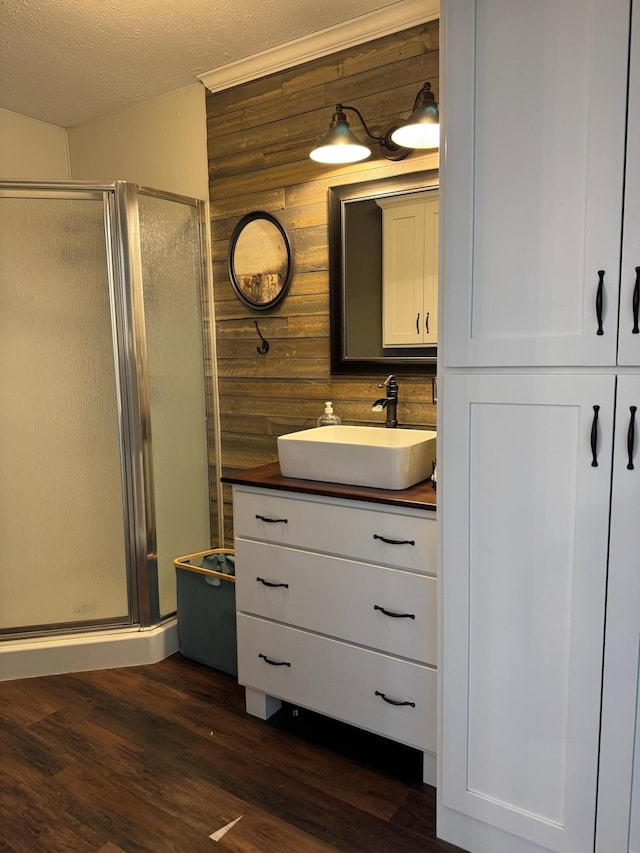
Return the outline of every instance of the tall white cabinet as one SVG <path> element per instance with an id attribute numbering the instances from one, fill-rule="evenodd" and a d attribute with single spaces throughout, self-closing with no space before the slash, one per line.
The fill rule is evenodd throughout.
<path id="1" fill-rule="evenodd" d="M 626 853 L 640 850 L 640 755 L 635 756 L 640 636 L 640 175 L 640 2 L 623 0 L 443 0 L 441 24 L 441 95 L 444 117 L 442 207 L 439 480 L 441 561 L 440 756 L 438 835 L 474 853 Z"/>
<path id="2" fill-rule="evenodd" d="M 630 252 L 625 253 L 624 285 L 619 300 L 622 197 L 624 177 L 629 23 L 629 0 L 544 0 L 534 3 L 506 0 L 453 0 L 445 3 L 443 60 L 446 137 L 444 180 L 446 282 L 443 345 L 448 366 L 595 366 L 616 364 L 618 303 L 626 345 L 620 348 L 624 364 L 640 363 L 640 335 L 632 335 L 632 295 L 639 237 L 626 229 Z"/>

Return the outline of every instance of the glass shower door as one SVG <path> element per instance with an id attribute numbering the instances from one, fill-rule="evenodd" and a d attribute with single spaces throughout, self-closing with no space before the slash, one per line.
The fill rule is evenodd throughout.
<path id="1" fill-rule="evenodd" d="M 118 400 L 112 311 L 105 232 L 105 194 L 98 192 L 72 197 L 0 197 L 0 632 L 64 625 L 130 623 L 130 613 L 124 523 Z"/>
<path id="2" fill-rule="evenodd" d="M 202 301 L 203 277 L 199 209 L 195 204 L 143 190 L 138 194 L 138 206 L 143 315 L 145 331 L 145 369 L 148 389 L 151 453 L 148 476 L 152 483 L 155 546 L 158 590 L 159 616 L 166 616 L 176 610 L 176 584 L 174 558 L 210 548 L 210 530 L 206 404 L 205 400 Z"/>

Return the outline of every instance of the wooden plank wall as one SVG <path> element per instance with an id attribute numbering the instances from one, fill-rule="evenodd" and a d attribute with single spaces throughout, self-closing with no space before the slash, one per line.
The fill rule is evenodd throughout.
<path id="1" fill-rule="evenodd" d="M 401 162 L 386 161 L 375 146 L 373 156 L 363 163 L 339 167 L 314 163 L 307 156 L 317 139 L 327 131 L 336 102 L 358 106 L 373 131 L 379 133 L 391 119 L 408 116 L 423 82 L 430 81 L 438 98 L 438 21 L 434 21 L 299 66 L 207 97 L 207 125 L 216 326 L 221 422 L 222 472 L 229 473 L 277 460 L 277 435 L 314 426 L 326 400 L 333 400 L 336 413 L 347 423 L 379 423 L 385 415 L 371 413 L 371 404 L 380 394 L 377 384 L 387 377 L 382 373 L 368 378 L 330 375 L 327 189 L 331 186 L 432 169 L 438 166 L 437 153 L 415 153 Z M 294 274 L 288 297 L 269 312 L 254 311 L 239 301 L 232 290 L 227 269 L 228 241 L 241 215 L 254 210 L 266 210 L 277 216 L 289 234 L 294 254 Z M 398 415 L 400 423 L 433 427 L 436 419 L 430 376 L 401 376 Z M 232 542 L 231 491 L 225 486 L 225 540 Z M 271 346 L 267 355 L 259 355 L 255 319 Z M 364 140 L 355 116 L 348 115 L 353 131 Z M 216 529 L 216 505 L 212 506 L 212 529 Z"/>

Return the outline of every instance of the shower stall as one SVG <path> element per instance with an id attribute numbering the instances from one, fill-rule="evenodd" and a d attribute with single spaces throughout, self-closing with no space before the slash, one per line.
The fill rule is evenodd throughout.
<path id="1" fill-rule="evenodd" d="M 203 202 L 123 182 L 105 184 L 12 182 L 0 182 L 0 679 L 3 644 L 100 632 L 112 638 L 119 631 L 151 630 L 171 617 L 176 608 L 174 557 L 211 547 L 220 531 L 210 531 L 210 507 L 218 507 L 215 464 L 217 436 L 215 423 L 208 423 L 207 410 L 215 412 L 215 394 L 208 388 L 204 375 L 214 378 L 208 240 Z"/>

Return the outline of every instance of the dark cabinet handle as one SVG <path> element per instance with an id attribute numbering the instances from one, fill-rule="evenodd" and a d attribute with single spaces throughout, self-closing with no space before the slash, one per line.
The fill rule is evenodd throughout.
<path id="1" fill-rule="evenodd" d="M 639 320 L 640 300 L 640 266 L 635 268 L 636 276 L 632 302 L 634 326 L 633 324 L 632 334 L 638 334 L 640 331 L 638 324 Z"/>
<path id="2" fill-rule="evenodd" d="M 635 418 L 637 407 L 635 406 L 630 406 L 630 420 L 628 429 L 627 440 L 628 461 L 627 468 L 629 470 L 634 470 L 633 455 L 635 440 Z"/>
<path id="3" fill-rule="evenodd" d="M 409 706 L 415 708 L 415 702 L 407 701 L 402 701 L 394 700 L 389 698 L 383 693 L 379 691 L 375 691 L 375 695 L 383 699 L 387 703 L 396 706 Z"/>
<path id="4" fill-rule="evenodd" d="M 415 619 L 415 614 L 405 613 L 397 613 L 391 612 L 380 606 L 374 604 L 374 610 L 380 611 L 387 616 L 395 618 L 406 618 Z"/>
<path id="5" fill-rule="evenodd" d="M 419 333 L 420 329 L 419 330 L 420 314 L 418 311 L 416 322 L 416 333 Z"/>
<path id="6" fill-rule="evenodd" d="M 430 312 L 427 312 L 425 316 L 425 330 L 428 335 L 429 333 L 429 322 Z"/>
<path id="7" fill-rule="evenodd" d="M 409 544 L 410 545 L 415 546 L 415 540 L 396 540 L 390 539 L 374 534 L 373 536 L 374 540 L 379 540 L 386 543 L 386 544 L 397 545 Z"/>
<path id="8" fill-rule="evenodd" d="M 603 299 L 604 279 L 605 271 L 601 269 L 598 273 L 599 280 L 597 289 L 596 302 L 596 313 L 598 325 L 597 334 L 600 336 L 604 334 L 602 313 L 603 309 Z"/>
<path id="9" fill-rule="evenodd" d="M 599 405 L 594 405 L 593 408 L 594 413 L 591 430 L 591 444 L 592 458 L 591 467 L 598 467 L 597 456 L 598 421 L 598 415 L 600 407 Z"/>
<path id="10" fill-rule="evenodd" d="M 286 661 L 275 661 L 270 659 L 265 655 L 259 652 L 259 658 L 263 660 L 270 665 L 275 666 L 284 666 L 291 667 L 291 663 Z"/>
<path id="11" fill-rule="evenodd" d="M 264 586 L 272 588 L 283 587 L 288 589 L 290 584 L 286 583 L 276 583 L 267 581 L 260 577 L 256 577 L 256 581 L 262 583 Z"/>
<path id="12" fill-rule="evenodd" d="M 284 523 L 284 524 L 288 523 L 288 519 L 284 518 L 270 518 L 262 516 L 263 515 L 256 514 L 255 518 L 264 522 L 271 523 Z"/>

